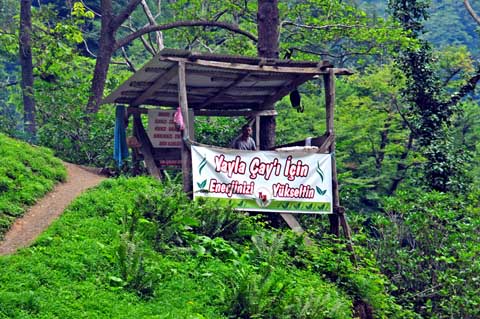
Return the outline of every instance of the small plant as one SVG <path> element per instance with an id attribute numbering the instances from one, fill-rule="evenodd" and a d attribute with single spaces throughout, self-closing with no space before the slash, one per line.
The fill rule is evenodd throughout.
<path id="1" fill-rule="evenodd" d="M 134 291 L 141 296 L 145 297 L 153 295 L 153 283 L 149 275 L 145 270 L 144 257 L 145 253 L 143 248 L 144 244 L 138 237 L 137 233 L 137 228 L 140 217 L 138 210 L 134 210 L 129 213 L 125 213 L 122 220 L 123 228 L 123 232 L 120 236 L 120 240 L 117 252 L 121 278 L 113 277 L 110 278 L 112 282 L 120 284 L 130 290 Z"/>

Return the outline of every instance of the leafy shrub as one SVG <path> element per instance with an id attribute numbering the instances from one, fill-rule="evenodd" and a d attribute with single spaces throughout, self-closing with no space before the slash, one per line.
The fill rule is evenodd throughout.
<path id="1" fill-rule="evenodd" d="M 328 284 L 312 273 L 296 271 L 289 273 L 285 269 L 275 268 L 268 271 L 258 272 L 248 266 L 237 270 L 231 283 L 233 287 L 230 303 L 226 314 L 231 318 L 351 318 L 351 301 L 340 292 L 334 285 Z"/>
<path id="2" fill-rule="evenodd" d="M 140 217 L 138 211 L 134 210 L 129 214 L 126 212 L 123 219 L 123 230 L 120 236 L 119 244 L 117 252 L 119 268 L 120 268 L 121 279 L 114 276 L 110 277 L 111 281 L 116 282 L 144 297 L 152 296 L 153 292 L 153 282 L 151 276 L 146 272 L 144 261 L 145 256 L 144 248 L 144 244 L 137 234 L 137 228 Z"/>
<path id="3" fill-rule="evenodd" d="M 57 156 L 69 162 L 93 166 L 104 167 L 114 166 L 113 154 L 114 107 L 104 107 L 98 113 L 92 114 L 90 122 L 86 122 L 85 117 L 85 108 L 81 103 L 74 106 L 61 108 L 52 108 L 50 118 L 38 129 L 38 138 L 40 144 L 55 150 Z"/>
<path id="4" fill-rule="evenodd" d="M 370 247 L 374 249 L 383 272 L 388 276 L 397 289 L 392 293 L 404 307 L 411 307 L 425 318 L 475 318 L 480 316 L 478 292 L 480 288 L 479 278 L 480 264 L 477 257 L 480 253 L 478 245 L 479 239 L 479 205 L 478 192 L 469 198 L 463 198 L 449 194 L 433 192 L 429 193 L 407 193 L 403 192 L 394 197 L 385 199 L 384 204 L 386 216 L 375 219 L 375 227 L 380 235 L 379 239 L 370 238 Z"/>

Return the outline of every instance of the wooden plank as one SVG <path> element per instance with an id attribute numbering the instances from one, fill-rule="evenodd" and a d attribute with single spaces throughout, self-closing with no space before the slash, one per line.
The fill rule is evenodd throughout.
<path id="1" fill-rule="evenodd" d="M 258 111 L 249 109 L 247 110 L 235 110 L 215 109 L 194 109 L 194 114 L 197 116 L 224 116 L 228 117 L 243 116 L 273 116 L 279 113 L 275 110 L 262 110 Z"/>
<path id="2" fill-rule="evenodd" d="M 234 87 L 240 83 L 249 76 L 249 73 L 245 73 L 247 74 L 243 74 L 238 77 L 231 83 L 227 86 L 222 89 L 214 95 L 208 98 L 204 101 L 203 101 L 199 107 L 202 108 L 214 101 L 218 98 L 227 93 L 229 89 Z"/>
<path id="3" fill-rule="evenodd" d="M 289 85 L 284 86 L 273 95 L 272 95 L 265 99 L 262 104 L 264 108 L 268 108 L 286 95 L 305 82 L 311 79 L 311 76 L 301 75 L 299 75 L 288 84 Z"/>
<path id="4" fill-rule="evenodd" d="M 261 116 L 257 115 L 255 117 L 255 134 L 256 150 L 258 151 L 260 148 L 260 132 L 261 128 L 260 123 L 260 117 Z"/>
<path id="5" fill-rule="evenodd" d="M 153 148 L 146 132 L 143 126 L 140 113 L 136 113 L 138 114 L 133 114 L 133 122 L 134 134 L 141 144 L 140 150 L 143 156 L 149 174 L 158 179 L 161 180 L 161 176 L 160 171 L 157 166 L 154 159 L 153 152 Z"/>
<path id="6" fill-rule="evenodd" d="M 292 230 L 296 233 L 301 234 L 305 232 L 295 217 L 291 214 L 284 213 L 280 213 L 281 216 Z"/>
<path id="7" fill-rule="evenodd" d="M 179 62 L 178 67 L 178 100 L 181 110 L 185 126 L 185 128 L 182 132 L 182 138 L 189 138 L 190 125 L 189 116 L 187 95 L 186 84 L 186 66 L 184 62 Z M 189 147 L 183 141 L 181 150 L 182 156 L 183 187 L 185 192 L 191 197 L 193 196 L 193 181 L 192 172 L 191 153 Z"/>
<path id="8" fill-rule="evenodd" d="M 168 83 L 168 82 L 176 76 L 177 76 L 178 66 L 175 65 L 169 69 L 166 73 L 162 73 L 152 85 L 139 96 L 130 104 L 133 106 L 137 106 L 141 104 L 150 97 L 155 95 L 154 94 L 155 90 L 157 90 Z"/>
<path id="9" fill-rule="evenodd" d="M 254 65 L 237 63 L 227 62 L 201 60 L 199 59 L 193 62 L 186 62 L 189 60 L 184 58 L 170 57 L 166 58 L 162 57 L 159 59 L 170 61 L 185 62 L 194 65 L 198 65 L 221 69 L 240 70 L 257 72 L 276 73 L 306 74 L 314 75 L 317 74 L 324 74 L 327 67 L 331 66 L 330 64 L 326 65 L 321 63 L 317 64 L 317 67 L 295 67 L 281 66 L 259 65 Z"/>

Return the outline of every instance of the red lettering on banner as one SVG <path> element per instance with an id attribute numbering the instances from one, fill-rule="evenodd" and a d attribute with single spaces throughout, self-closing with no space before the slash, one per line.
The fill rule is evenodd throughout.
<path id="1" fill-rule="evenodd" d="M 307 176 L 309 171 L 309 166 L 306 164 L 302 164 L 304 163 L 300 160 L 299 159 L 296 163 L 292 163 L 292 156 L 288 156 L 285 164 L 284 175 L 289 181 L 293 181 L 296 177 L 305 177 Z"/>
<path id="2" fill-rule="evenodd" d="M 249 195 L 253 195 L 254 187 L 254 182 L 246 182 L 248 181 L 239 182 L 238 180 L 234 180 L 229 183 L 221 183 L 215 179 L 211 179 L 209 183 L 208 191 L 211 193 L 223 193 L 230 197 L 234 194 Z"/>
<path id="3" fill-rule="evenodd" d="M 280 174 L 281 169 L 281 165 L 276 157 L 272 162 L 266 163 L 261 161 L 259 157 L 254 157 L 250 163 L 249 170 L 250 174 L 250 178 L 255 179 L 256 179 L 258 175 L 264 176 L 264 180 L 269 180 L 273 172 L 278 177 Z"/>
<path id="4" fill-rule="evenodd" d="M 313 199 L 315 195 L 315 191 L 310 185 L 306 185 L 302 184 L 297 188 L 291 188 L 288 183 L 284 184 L 277 183 L 272 185 L 273 191 L 273 197 L 294 198 L 304 198 Z"/>
<path id="5" fill-rule="evenodd" d="M 225 160 L 225 156 L 222 154 L 223 155 L 215 156 L 214 160 L 215 162 L 215 171 L 218 172 L 227 173 L 227 175 L 230 179 L 234 174 L 245 174 L 246 168 L 246 164 L 243 160 L 242 162 L 240 156 L 236 156 L 234 160 L 232 161 L 227 161 Z"/>
<path id="6" fill-rule="evenodd" d="M 155 124 L 166 124 L 167 122 L 167 120 L 165 119 L 155 119 Z"/>

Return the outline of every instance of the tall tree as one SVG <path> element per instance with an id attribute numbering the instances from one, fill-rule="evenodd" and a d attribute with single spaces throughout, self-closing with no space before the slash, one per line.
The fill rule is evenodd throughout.
<path id="1" fill-rule="evenodd" d="M 258 36 L 257 50 L 260 57 L 269 58 L 279 58 L 279 19 L 278 0 L 258 0 L 257 24 Z M 275 116 L 262 116 L 261 121 L 260 148 L 264 150 L 272 148 L 275 146 L 275 133 L 276 125 Z"/>
<path id="2" fill-rule="evenodd" d="M 31 0 L 21 0 L 20 15 L 19 46 L 19 57 L 21 68 L 22 77 L 21 84 L 24 106 L 24 129 L 29 141 L 34 141 L 36 134 L 36 124 L 35 113 L 36 115 L 35 105 L 33 85 L 34 84 L 31 39 L 32 28 L 31 5 Z"/>
<path id="3" fill-rule="evenodd" d="M 426 158 L 426 162 L 423 166 L 424 174 L 424 183 L 431 189 L 444 192 L 452 190 L 457 186 L 454 181 L 460 179 L 462 174 L 460 153 L 458 153 L 451 138 L 449 129 L 452 117 L 455 111 L 454 105 L 466 94 L 464 86 L 454 97 L 446 98 L 444 88 L 435 70 L 432 50 L 428 42 L 420 38 L 424 30 L 423 22 L 428 18 L 427 10 L 429 6 L 427 1 L 421 0 L 391 0 L 390 5 L 393 15 L 418 44 L 401 52 L 397 60 L 407 79 L 407 86 L 403 93 L 405 99 L 408 104 L 411 127 L 421 149 L 422 155 Z"/>
<path id="4" fill-rule="evenodd" d="M 130 0 L 124 8 L 116 15 L 113 9 L 112 0 L 101 0 L 100 11 L 101 9 L 101 24 L 99 46 L 91 89 L 91 93 L 87 107 L 88 111 L 92 113 L 97 111 L 102 97 L 111 58 L 116 50 L 125 46 L 134 40 L 148 33 L 176 28 L 183 27 L 192 27 L 197 26 L 222 28 L 246 36 L 256 42 L 256 37 L 249 33 L 240 29 L 237 25 L 229 23 L 217 21 L 180 21 L 159 25 L 153 25 L 150 19 L 150 25 L 144 27 L 122 38 L 117 40 L 116 35 L 119 29 L 143 0 Z"/>

